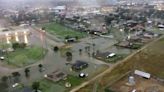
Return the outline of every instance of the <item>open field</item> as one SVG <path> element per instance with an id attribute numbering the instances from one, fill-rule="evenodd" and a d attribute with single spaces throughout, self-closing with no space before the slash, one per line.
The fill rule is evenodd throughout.
<path id="1" fill-rule="evenodd" d="M 36 62 L 38 62 L 42 57 L 43 59 L 43 49 L 44 51 L 46 50 L 39 47 L 30 47 L 32 48 L 18 49 L 17 50 L 13 52 L 10 52 L 5 56 L 8 57 L 6 61 L 7 61 L 9 65 L 14 65 L 12 66 L 20 67 L 35 63 Z"/>
<path id="2" fill-rule="evenodd" d="M 40 89 L 44 92 L 64 92 L 65 91 L 65 87 L 59 85 L 48 80 L 44 79 L 40 81 Z"/>
<path id="3" fill-rule="evenodd" d="M 50 33 L 55 35 L 59 38 L 63 39 L 68 36 L 72 37 L 76 37 L 76 35 L 79 39 L 80 38 L 86 37 L 87 34 L 83 32 L 79 32 L 75 30 L 73 30 L 64 26 L 63 26 L 60 24 L 53 22 L 54 23 L 50 23 L 44 24 L 41 26 L 46 28 L 46 32 L 47 31 Z"/>
<path id="4" fill-rule="evenodd" d="M 115 83 L 113 84 L 115 85 L 111 85 L 109 89 L 114 91 L 115 92 L 129 92 L 133 90 L 134 89 L 138 90 L 136 91 L 145 92 L 151 92 L 149 91 L 154 92 L 152 91 L 157 92 L 164 92 L 164 87 L 163 87 L 164 85 L 160 82 L 153 78 L 149 79 L 146 79 L 138 76 L 134 76 L 135 80 L 135 85 L 131 86 L 127 85 L 128 81 L 128 77 L 130 76 L 125 76 L 125 77 L 121 79 Z"/>
<path id="5" fill-rule="evenodd" d="M 113 69 L 97 80 L 100 80 L 96 82 L 93 82 L 85 87 L 80 89 L 78 92 L 91 92 L 94 90 L 92 89 L 97 89 L 97 92 L 104 92 L 104 89 L 114 83 L 122 77 L 129 71 L 136 69 L 144 71 L 149 73 L 160 78 L 164 78 L 164 71 L 160 71 L 163 70 L 164 70 L 164 61 L 163 63 L 164 57 L 163 58 L 164 54 L 163 49 L 164 42 L 164 38 L 161 39 L 149 46 L 145 49 L 137 53 L 137 54 L 126 60 L 127 61 L 123 63 L 118 65 Z M 95 88 L 94 84 L 95 86 L 96 83 L 98 86 L 99 87 Z"/>

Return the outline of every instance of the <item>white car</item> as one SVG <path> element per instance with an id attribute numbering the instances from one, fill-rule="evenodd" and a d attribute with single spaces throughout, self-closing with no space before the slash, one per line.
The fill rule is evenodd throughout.
<path id="1" fill-rule="evenodd" d="M 6 58 L 2 56 L 1 55 L 0 60 L 4 60 Z"/>
<path id="2" fill-rule="evenodd" d="M 110 53 L 107 57 L 107 58 L 111 58 L 117 55 L 114 53 Z"/>
<path id="3" fill-rule="evenodd" d="M 79 76 L 80 78 L 84 78 L 88 76 L 88 74 L 84 73 L 80 73 Z"/>

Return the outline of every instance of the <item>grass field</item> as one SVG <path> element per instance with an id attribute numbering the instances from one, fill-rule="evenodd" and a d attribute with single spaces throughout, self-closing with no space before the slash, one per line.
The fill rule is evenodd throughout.
<path id="1" fill-rule="evenodd" d="M 40 81 L 40 88 L 42 92 L 65 92 L 65 87 L 57 84 L 45 79 L 44 79 Z"/>
<path id="2" fill-rule="evenodd" d="M 164 70 L 164 61 L 163 63 L 164 57 L 164 50 L 163 52 L 164 46 L 164 38 L 163 38 L 152 45 L 128 59 L 127 60 L 127 61 L 121 64 L 120 64 L 114 68 L 111 72 L 106 73 L 104 76 L 96 80 L 101 80 L 99 81 L 98 82 L 98 87 L 97 92 L 104 92 L 104 89 L 110 85 L 111 84 L 115 82 L 119 79 L 119 77 L 124 75 L 129 71 L 136 69 L 144 71 L 149 73 L 160 78 L 164 79 L 164 71 L 161 70 Z M 92 92 L 94 87 L 94 84 L 97 82 L 92 82 L 91 84 L 86 86 L 86 87 L 79 90 L 78 92 Z"/>
<path id="3" fill-rule="evenodd" d="M 76 86 L 82 83 L 83 80 L 84 82 L 84 79 L 82 79 L 77 76 L 75 76 L 69 75 L 66 80 L 60 82 L 59 84 L 63 85 L 64 87 L 65 85 L 65 83 L 68 82 L 72 85 L 72 87 Z"/>
<path id="4" fill-rule="evenodd" d="M 83 32 L 79 32 L 66 27 L 61 25 L 62 24 L 59 24 L 54 22 L 52 23 L 48 23 L 41 26 L 44 27 L 45 27 L 48 32 L 55 35 L 59 38 L 63 39 L 67 36 L 73 37 L 78 36 L 76 37 L 81 38 L 86 37 L 87 34 Z"/>
<path id="5" fill-rule="evenodd" d="M 15 65 L 13 66 L 20 67 L 25 66 L 31 64 L 32 64 L 39 61 L 43 56 L 43 49 L 44 51 L 46 50 L 39 47 L 30 47 L 32 48 L 18 49 L 16 51 L 8 53 L 6 56 L 7 58 L 8 56 L 7 60 L 10 65 Z"/>

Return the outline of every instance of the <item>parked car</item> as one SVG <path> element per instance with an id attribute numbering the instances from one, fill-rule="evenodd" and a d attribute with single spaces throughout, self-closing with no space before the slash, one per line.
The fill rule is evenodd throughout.
<path id="1" fill-rule="evenodd" d="M 69 38 L 65 40 L 67 43 L 72 43 L 77 41 L 77 39 L 75 38 Z"/>
<path id="2" fill-rule="evenodd" d="M 79 76 L 80 78 L 84 78 L 88 76 L 88 74 L 84 73 L 80 73 Z"/>
<path id="3" fill-rule="evenodd" d="M 2 56 L 1 55 L 0 60 L 4 60 L 6 58 Z"/>

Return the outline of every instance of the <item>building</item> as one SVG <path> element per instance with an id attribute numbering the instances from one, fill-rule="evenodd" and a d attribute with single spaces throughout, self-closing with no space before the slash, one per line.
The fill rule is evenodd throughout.
<path id="1" fill-rule="evenodd" d="M 88 67 L 88 63 L 85 62 L 80 60 L 78 60 L 72 65 L 72 69 L 75 70 L 75 71 L 84 69 L 84 68 Z"/>
<path id="2" fill-rule="evenodd" d="M 56 13 L 59 14 L 65 14 L 67 9 L 66 6 L 57 6 L 55 7 L 54 7 L 50 9 L 51 11 Z"/>
<path id="3" fill-rule="evenodd" d="M 28 29 L 15 29 L 17 30 L 12 29 L 8 29 L 2 28 L 4 29 L 0 29 L 0 41 L 3 42 L 7 42 L 5 43 L 10 44 L 12 42 L 22 42 L 28 44 L 28 39 L 30 32 L 30 30 Z"/>

